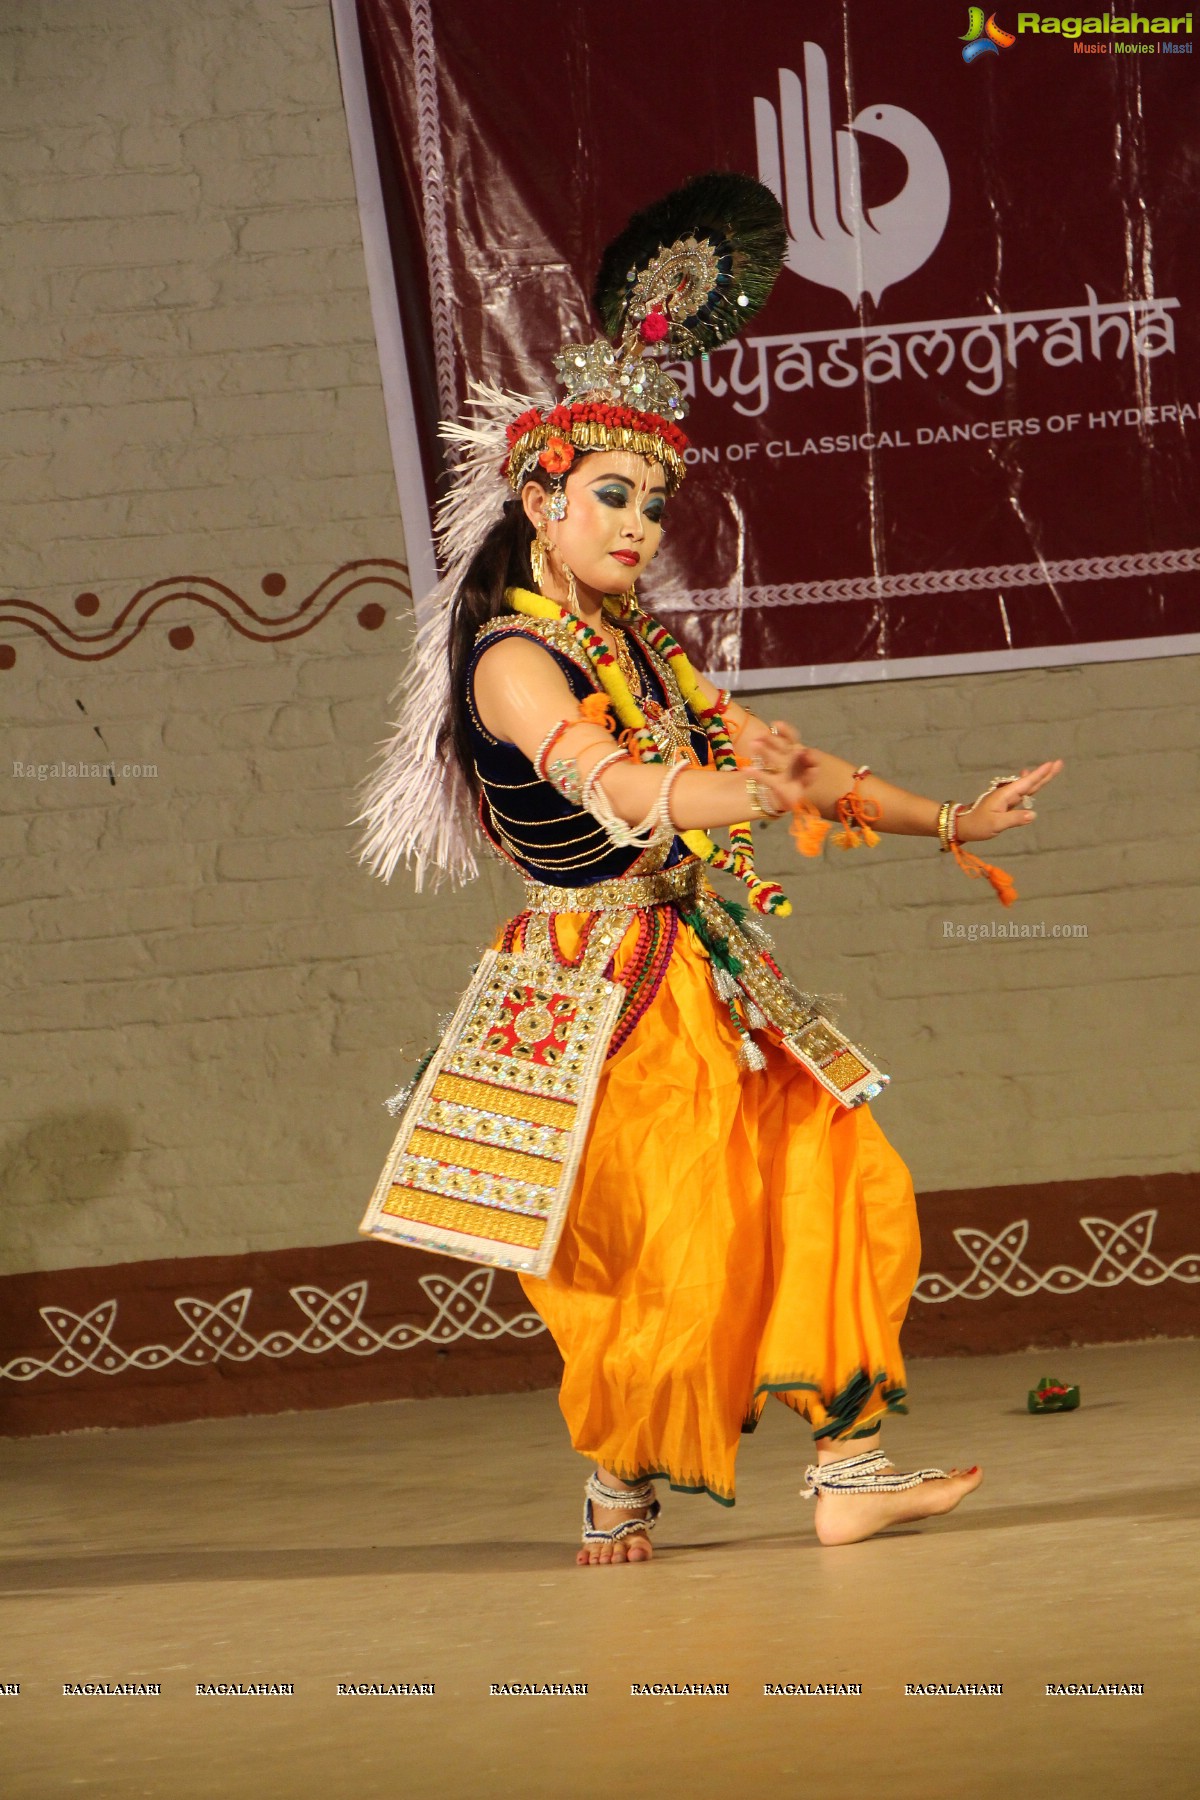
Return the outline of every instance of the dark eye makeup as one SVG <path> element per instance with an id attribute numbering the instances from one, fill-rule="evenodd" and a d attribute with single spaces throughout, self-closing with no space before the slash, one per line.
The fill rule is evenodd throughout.
<path id="1" fill-rule="evenodd" d="M 630 501 L 630 492 L 621 484 L 610 484 L 593 489 L 596 496 L 603 504 L 617 509 L 625 507 Z M 646 519 L 661 525 L 665 512 L 665 498 L 655 495 L 643 508 Z"/>

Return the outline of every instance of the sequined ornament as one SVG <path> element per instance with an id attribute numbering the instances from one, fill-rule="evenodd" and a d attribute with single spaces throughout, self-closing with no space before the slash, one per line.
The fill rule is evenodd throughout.
<path id="1" fill-rule="evenodd" d="M 639 919 L 646 909 L 670 909 L 693 929 L 710 958 L 710 977 L 742 1040 L 740 1060 L 745 1069 L 761 1068 L 765 1059 L 750 1034 L 769 1028 L 786 1053 L 807 1068 L 813 1078 L 843 1106 L 854 1107 L 876 1098 L 890 1082 L 867 1051 L 848 1039 L 831 1017 L 828 999 L 797 989 L 781 969 L 768 933 L 746 907 L 719 897 L 708 884 L 700 862 L 690 859 L 657 872 L 603 880 L 582 888 L 566 889 L 525 880 L 526 915 L 538 913 L 586 913 L 589 934 L 600 923 L 633 908 Z M 629 984 L 628 964 L 617 979 Z M 646 977 L 657 984 L 662 975 L 654 972 Z"/>
<path id="2" fill-rule="evenodd" d="M 736 173 L 720 172 L 699 176 L 635 216 L 603 253 L 592 302 L 609 336 L 619 337 L 622 352 L 634 337 L 657 354 L 688 360 L 710 352 L 736 335 L 768 299 L 788 245 L 781 207 L 773 193 L 757 180 Z"/>
<path id="3" fill-rule="evenodd" d="M 545 915 L 531 915 L 508 937 L 514 948 L 485 952 L 450 1024 L 414 1089 L 362 1223 L 360 1233 L 488 1265 L 544 1276 L 553 1260 L 589 1124 L 599 1075 L 627 991 L 605 973 L 632 917 L 628 912 L 612 915 L 569 969 L 555 956 Z"/>

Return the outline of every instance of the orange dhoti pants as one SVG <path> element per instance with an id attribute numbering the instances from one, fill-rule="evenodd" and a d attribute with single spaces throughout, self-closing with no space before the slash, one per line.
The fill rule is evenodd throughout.
<path id="1" fill-rule="evenodd" d="M 866 1434 L 888 1410 L 906 1410 L 899 1332 L 919 1269 L 919 1240 L 911 1179 L 866 1106 L 843 1108 L 763 1030 L 755 1036 L 768 1058 L 765 1072 L 746 1072 L 736 1060 L 741 1038 L 710 981 L 708 954 L 689 927 L 683 923 L 656 999 L 603 1069 L 583 1158 L 550 1277 L 521 1277 L 523 1289 L 555 1339 L 565 1365 L 559 1401 L 575 1448 L 629 1482 L 653 1476 L 732 1505 L 740 1435 L 753 1429 L 770 1394 L 807 1419 L 820 1440 Z M 556 929 L 565 954 L 571 954 L 586 915 L 559 914 Z M 619 971 L 636 938 L 632 927 L 616 957 Z"/>

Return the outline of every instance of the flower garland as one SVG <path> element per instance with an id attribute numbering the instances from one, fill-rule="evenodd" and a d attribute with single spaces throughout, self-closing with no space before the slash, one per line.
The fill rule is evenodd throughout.
<path id="1" fill-rule="evenodd" d="M 686 705 L 708 737 L 717 769 L 727 772 L 745 766 L 736 756 L 724 715 L 729 696 L 721 694 L 711 707 L 707 706 L 695 671 L 682 647 L 663 626 L 620 598 L 609 603 L 615 615 L 670 666 Z M 707 864 L 734 874 L 749 887 L 751 904 L 760 912 L 789 916 L 792 907 L 778 883 L 759 880 L 755 866 L 753 836 L 749 820 L 729 826 L 730 850 L 720 850 L 706 833 L 684 834 L 684 839 Z M 703 840 L 704 847 L 690 841 L 694 838 Z"/>
<path id="2" fill-rule="evenodd" d="M 513 588 L 507 597 L 514 610 L 530 617 L 563 623 L 584 651 L 625 730 L 623 738 L 638 762 L 661 762 L 663 757 L 614 655 L 598 631 L 557 602 L 526 589 Z M 655 621 L 614 599 L 606 602 L 607 608 L 670 665 L 686 706 L 708 738 L 717 768 L 725 772 L 739 767 L 724 720 L 721 700 L 708 708 L 694 670 L 681 646 Z M 747 822 L 729 827 L 731 850 L 723 850 L 701 829 L 679 833 L 690 851 L 710 866 L 732 873 L 748 887 L 750 903 L 760 913 L 787 916 L 792 908 L 779 884 L 759 879 L 756 869 L 751 825 Z"/>

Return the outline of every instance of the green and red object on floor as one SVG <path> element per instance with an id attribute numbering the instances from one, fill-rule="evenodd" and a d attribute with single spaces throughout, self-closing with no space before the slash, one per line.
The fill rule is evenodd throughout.
<path id="1" fill-rule="evenodd" d="M 1027 1403 L 1028 1411 L 1032 1414 L 1043 1414 L 1075 1411 L 1080 1405 L 1080 1392 L 1078 1386 L 1069 1386 L 1052 1377 L 1044 1377 L 1028 1392 Z"/>

